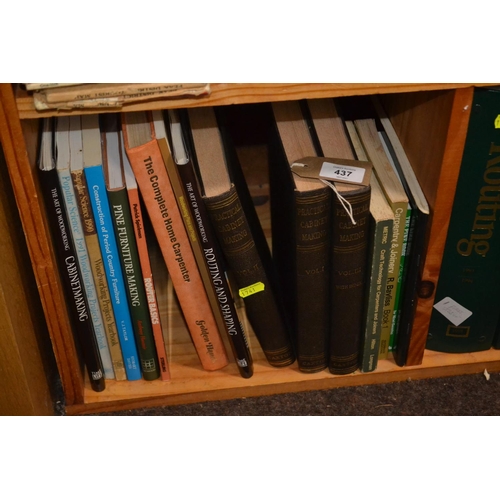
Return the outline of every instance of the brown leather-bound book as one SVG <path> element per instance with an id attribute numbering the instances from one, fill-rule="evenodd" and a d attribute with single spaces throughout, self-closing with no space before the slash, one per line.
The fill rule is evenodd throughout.
<path id="1" fill-rule="evenodd" d="M 370 186 L 335 182 L 335 188 L 352 207 L 354 225 L 336 193 L 319 179 L 291 173 L 291 165 L 309 157 L 320 157 L 353 160 L 354 156 L 342 122 L 331 99 L 320 99 L 303 102 L 280 102 L 272 104 L 278 136 L 271 149 L 274 153 L 273 164 L 270 169 L 272 204 L 273 252 L 287 298 L 287 307 L 293 322 L 300 370 L 305 371 L 318 371 L 328 366 L 333 374 L 350 373 L 358 369 L 364 313 L 369 212 Z"/>
<path id="2" fill-rule="evenodd" d="M 369 231 L 370 202 L 371 190 L 369 185 L 354 184 L 350 185 L 336 182 L 337 191 L 351 205 L 354 224 L 348 214 L 344 205 L 336 194 L 332 193 L 331 291 L 331 322 L 329 370 L 335 374 L 347 374 L 355 371 L 359 366 L 362 333 L 364 321 L 365 294 L 367 270 Z M 308 100 L 308 106 L 317 140 L 319 156 L 350 160 L 355 158 L 342 121 L 337 112 L 333 100 L 329 99 Z"/>
<path id="3" fill-rule="evenodd" d="M 192 251 L 180 212 L 175 199 L 159 145 L 155 135 L 151 113 L 145 112 L 122 113 L 123 133 L 126 151 L 140 190 L 177 295 L 186 323 L 202 365 L 207 370 L 216 370 L 222 368 L 228 364 L 227 354 L 219 331 L 197 266 Z"/>
<path id="4" fill-rule="evenodd" d="M 270 163 L 271 213 L 273 254 L 293 332 L 299 369 L 304 372 L 317 372 L 327 368 L 329 357 L 330 309 L 330 287 L 331 189 L 318 179 L 310 179 L 293 174 L 290 167 L 294 161 L 307 157 L 316 156 L 316 149 L 299 101 L 273 102 L 272 107 L 274 117 L 270 143 Z"/>
<path id="5" fill-rule="evenodd" d="M 243 298 L 248 319 L 270 364 L 276 367 L 291 365 L 295 360 L 289 329 L 276 280 L 270 252 L 254 208 L 251 204 L 247 186 L 244 182 L 241 170 L 233 150 L 223 138 L 213 107 L 188 109 L 188 113 L 194 161 L 202 184 L 202 195 L 216 234 L 221 246 L 229 268 L 237 284 L 239 295 Z"/>

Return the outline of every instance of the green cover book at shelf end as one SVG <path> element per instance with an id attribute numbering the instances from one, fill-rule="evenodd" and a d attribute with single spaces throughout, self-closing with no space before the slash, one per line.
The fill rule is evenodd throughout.
<path id="1" fill-rule="evenodd" d="M 445 248 L 428 335 L 427 349 L 445 352 L 474 352 L 488 349 L 492 346 L 500 315 L 500 229 L 496 221 L 500 205 L 500 89 L 477 88 L 474 93 L 473 104 Z"/>

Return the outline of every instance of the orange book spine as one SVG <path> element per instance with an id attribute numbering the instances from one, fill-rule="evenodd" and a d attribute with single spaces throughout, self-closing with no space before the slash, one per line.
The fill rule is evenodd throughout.
<path id="1" fill-rule="evenodd" d="M 191 249 L 189 239 L 175 199 L 162 156 L 156 138 L 140 146 L 129 148 L 125 127 L 124 135 L 127 154 L 134 173 L 165 261 L 190 333 L 204 370 L 216 370 L 222 368 L 228 364 L 227 354 L 212 311 L 202 280 Z"/>

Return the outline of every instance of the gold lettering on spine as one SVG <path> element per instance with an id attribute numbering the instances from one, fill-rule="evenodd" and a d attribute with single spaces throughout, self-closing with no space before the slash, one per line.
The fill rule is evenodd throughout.
<path id="1" fill-rule="evenodd" d="M 499 155 L 487 161 L 483 179 L 486 185 L 481 188 L 475 215 L 471 231 L 470 237 L 460 239 L 457 243 L 456 249 L 459 254 L 466 257 L 471 255 L 474 250 L 478 255 L 485 256 L 488 252 L 490 248 L 489 239 L 493 236 L 495 223 L 497 218 L 497 212 L 500 208 L 500 202 L 498 192 L 500 188 L 500 156 L 500 146 L 491 142 L 489 156 L 496 154 Z M 493 196 L 489 195 L 493 192 Z"/>

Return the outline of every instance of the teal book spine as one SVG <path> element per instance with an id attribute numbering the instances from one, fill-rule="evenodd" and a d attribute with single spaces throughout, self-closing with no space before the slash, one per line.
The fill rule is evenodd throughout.
<path id="1" fill-rule="evenodd" d="M 500 89 L 477 88 L 474 92 L 472 107 L 457 185 L 431 319 L 426 347 L 431 350 L 457 353 L 487 350 L 492 346 L 500 315 L 500 227 L 497 220 L 500 209 Z"/>
<path id="2" fill-rule="evenodd" d="M 116 237 L 125 283 L 131 316 L 134 328 L 135 337 L 143 374 L 145 380 L 154 380 L 159 378 L 160 374 L 147 298 L 144 286 L 139 257 L 129 202 L 126 188 L 107 191 L 108 199 Z"/>
<path id="3" fill-rule="evenodd" d="M 87 248 L 85 241 L 71 175 L 69 169 L 59 169 L 57 170 L 62 191 L 66 210 L 80 269 L 82 274 L 82 278 L 96 337 L 106 379 L 114 379 L 115 377 L 103 321 L 89 259 Z"/>
<path id="4" fill-rule="evenodd" d="M 110 212 L 102 165 L 85 167 L 84 171 L 90 194 L 91 202 L 102 254 L 105 264 L 106 274 L 116 320 L 123 357 L 128 380 L 136 380 L 141 379 L 141 371 L 137 348 L 135 342 L 133 326 L 130 313 L 127 296 L 113 224 L 113 220 Z"/>

